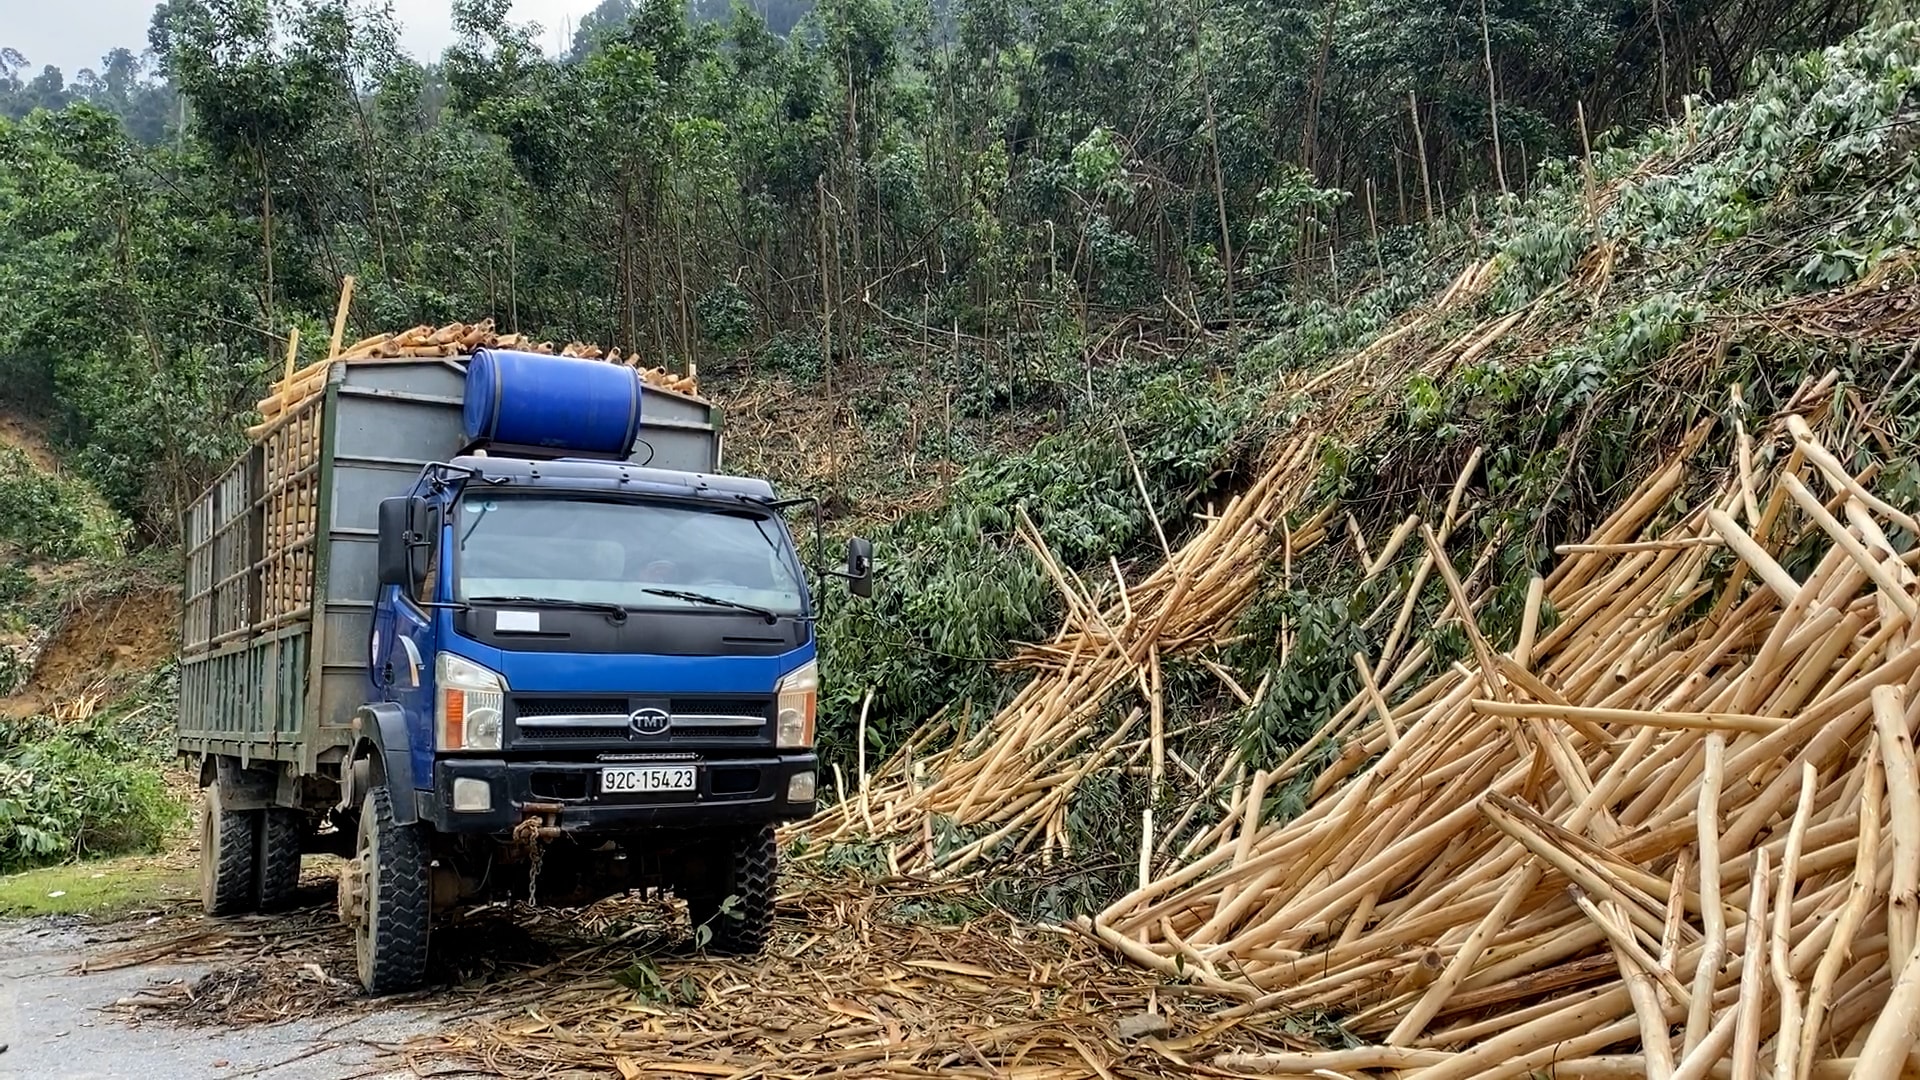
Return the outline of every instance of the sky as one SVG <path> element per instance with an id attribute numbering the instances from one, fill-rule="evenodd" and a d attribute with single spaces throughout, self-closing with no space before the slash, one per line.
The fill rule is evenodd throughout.
<path id="1" fill-rule="evenodd" d="M 81 68 L 98 68 L 102 56 L 112 48 L 126 46 L 137 53 L 145 50 L 149 23 L 156 0 L 0 0 L 0 46 L 17 50 L 27 58 L 34 73 L 49 64 L 60 68 L 70 80 Z M 452 40 L 449 0 L 390 0 L 402 31 L 402 47 L 417 59 L 434 59 Z M 552 55 L 571 45 L 573 24 L 596 6 L 598 0 L 514 0 L 511 20 L 538 23 L 542 28 L 541 44 Z"/>

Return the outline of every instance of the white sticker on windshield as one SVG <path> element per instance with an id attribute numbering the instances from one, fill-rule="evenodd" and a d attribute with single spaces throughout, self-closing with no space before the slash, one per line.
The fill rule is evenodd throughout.
<path id="1" fill-rule="evenodd" d="M 496 632 L 538 633 L 541 629 L 540 622 L 540 613 L 536 611 L 521 611 L 499 610 L 496 614 Z"/>

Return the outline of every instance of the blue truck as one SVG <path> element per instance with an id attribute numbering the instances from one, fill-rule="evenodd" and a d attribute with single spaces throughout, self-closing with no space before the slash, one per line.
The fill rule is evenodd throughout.
<path id="1" fill-rule="evenodd" d="M 704 400 L 650 387 L 618 364 L 485 349 L 472 356 L 332 366 L 320 393 L 286 412 L 182 517 L 186 567 L 177 745 L 202 782 L 201 898 L 211 916 L 277 908 L 293 901 L 305 852 L 339 853 L 338 914 L 353 930 L 359 978 L 371 994 L 410 990 L 427 979 L 430 926 L 459 907 L 509 897 L 570 906 L 649 886 L 679 895 L 711 952 L 757 953 L 770 933 L 777 866 L 774 826 L 815 810 L 816 584 L 837 576 L 857 596 L 871 592 L 872 546 L 856 538 L 834 568 L 804 561 L 784 514 L 805 500 L 783 500 L 767 481 L 722 473 L 719 411 Z"/>

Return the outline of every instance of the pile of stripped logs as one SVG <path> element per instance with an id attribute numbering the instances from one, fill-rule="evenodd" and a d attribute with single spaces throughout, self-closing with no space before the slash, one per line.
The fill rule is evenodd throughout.
<path id="1" fill-rule="evenodd" d="M 1533 580 L 1516 646 L 1498 651 L 1475 623 L 1486 594 L 1470 595 L 1436 537 L 1420 527 L 1451 600 L 1440 620 L 1460 622 L 1472 655 L 1418 683 L 1419 663 L 1373 674 L 1361 658 L 1363 690 L 1286 763 L 1255 775 L 1199 850 L 1081 926 L 1130 960 L 1237 1000 L 1228 1017 L 1278 1011 L 1335 1016 L 1364 1046 L 1323 1052 L 1223 1055 L 1214 1064 L 1238 1072 L 1332 1076 L 1379 1068 L 1429 1080 L 1531 1076 L 1857 1078 L 1911 1076 L 1920 1000 L 1920 791 L 1911 732 L 1920 720 L 1920 610 L 1914 570 L 1920 523 L 1874 491 L 1874 469 L 1858 475 L 1823 441 L 1825 404 L 1802 399 L 1756 440 L 1739 424 L 1726 433 L 1718 481 L 1700 463 L 1716 422 L 1709 421 L 1584 543 L 1565 547 L 1551 576 Z M 1307 808 L 1289 821 L 1267 820 L 1268 793 L 1305 784 Z"/>

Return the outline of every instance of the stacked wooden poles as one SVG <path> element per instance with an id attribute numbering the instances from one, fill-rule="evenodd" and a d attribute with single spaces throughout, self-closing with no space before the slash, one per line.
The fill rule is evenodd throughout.
<path id="1" fill-rule="evenodd" d="M 1807 419 L 1793 415 L 1757 450 L 1741 431 L 1720 481 L 1668 526 L 1672 503 L 1704 480 L 1696 466 L 1706 427 L 1534 589 L 1558 620 L 1545 630 L 1532 609 L 1514 650 L 1498 654 L 1474 625 L 1474 603 L 1443 554 L 1436 560 L 1473 654 L 1390 704 L 1370 683 L 1347 708 L 1342 755 L 1313 780 L 1308 808 L 1284 824 L 1246 815 L 1190 858 L 1083 924 L 1122 956 L 1243 999 L 1230 1016 L 1272 1011 L 1334 1011 L 1383 1066 L 1419 1078 L 1518 1077 L 1552 1066 L 1556 1075 L 1730 1076 L 1902 1075 L 1920 1014 L 1920 970 L 1912 966 L 1920 920 L 1920 787 L 1910 737 L 1920 718 L 1920 634 L 1913 562 L 1887 538 L 1912 520 L 1844 468 Z M 1326 1064 L 1287 1062 L 1233 1061 L 1235 1069 L 1309 1072 Z M 1300 758 L 1256 779 L 1268 786 L 1298 775 Z"/>

